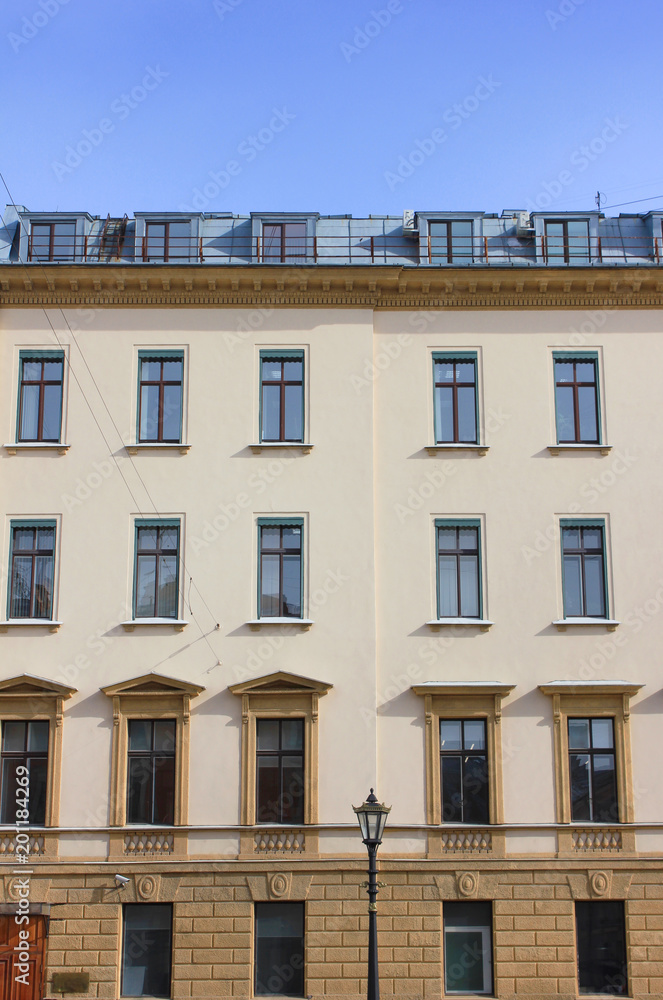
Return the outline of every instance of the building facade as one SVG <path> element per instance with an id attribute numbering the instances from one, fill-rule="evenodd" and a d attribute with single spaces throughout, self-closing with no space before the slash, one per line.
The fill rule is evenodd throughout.
<path id="1" fill-rule="evenodd" d="M 381 848 L 378 916 L 383 995 L 571 998 L 605 994 L 643 998 L 663 993 L 663 793 L 659 776 L 663 699 L 660 658 L 663 587 L 655 525 L 660 501 L 659 356 L 662 360 L 661 213 L 613 218 L 589 213 L 405 213 L 402 219 L 257 213 L 249 217 L 147 213 L 103 220 L 84 213 L 36 213 L 10 205 L 0 231 L 2 502 L 0 597 L 0 976 L 7 1000 L 71 997 L 364 996 L 367 953 L 366 853 L 352 809 L 374 789 L 392 807 Z"/>

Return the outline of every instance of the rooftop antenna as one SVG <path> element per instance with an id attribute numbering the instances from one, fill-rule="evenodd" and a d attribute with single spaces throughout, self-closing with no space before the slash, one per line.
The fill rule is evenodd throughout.
<path id="1" fill-rule="evenodd" d="M 601 213 L 601 202 L 606 200 L 606 195 L 597 190 L 595 197 L 595 200 L 597 207 L 598 212 Z"/>

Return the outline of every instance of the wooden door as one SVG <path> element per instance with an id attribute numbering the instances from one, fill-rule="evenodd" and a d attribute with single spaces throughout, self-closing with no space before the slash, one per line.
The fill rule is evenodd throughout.
<path id="1" fill-rule="evenodd" d="M 0 916 L 0 997 L 4 1000 L 39 1000 L 42 996 L 42 984 L 44 967 L 45 933 L 45 917 L 38 915 L 30 915 L 28 923 L 17 926 L 13 916 Z M 28 951 L 28 961 L 21 963 L 21 953 L 14 948 L 19 944 L 23 945 L 21 951 Z M 27 930 L 29 935 L 27 939 L 19 938 L 19 929 Z M 24 968 L 19 969 L 19 965 L 28 966 L 27 975 Z M 28 982 L 16 981 L 19 976 Z"/>

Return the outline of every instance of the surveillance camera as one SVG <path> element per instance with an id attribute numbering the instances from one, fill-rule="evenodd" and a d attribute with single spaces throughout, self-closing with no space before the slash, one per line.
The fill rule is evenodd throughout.
<path id="1" fill-rule="evenodd" d="M 115 874 L 114 879 L 117 884 L 118 888 L 123 889 L 130 881 L 130 879 L 124 876 L 119 874 Z"/>

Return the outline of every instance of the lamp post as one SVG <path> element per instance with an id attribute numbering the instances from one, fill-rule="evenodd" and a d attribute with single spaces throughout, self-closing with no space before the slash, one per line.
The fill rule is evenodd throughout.
<path id="1" fill-rule="evenodd" d="M 377 851 L 380 845 L 388 814 L 391 808 L 379 803 L 371 787 L 369 797 L 360 807 L 353 807 L 359 821 L 363 842 L 367 847 L 369 860 L 368 881 L 362 884 L 367 890 L 369 898 L 369 938 L 367 1000 L 379 1000 L 378 948 L 377 941 L 377 906 L 376 899 L 379 887 L 386 885 L 376 879 L 378 870 L 376 861 Z"/>

